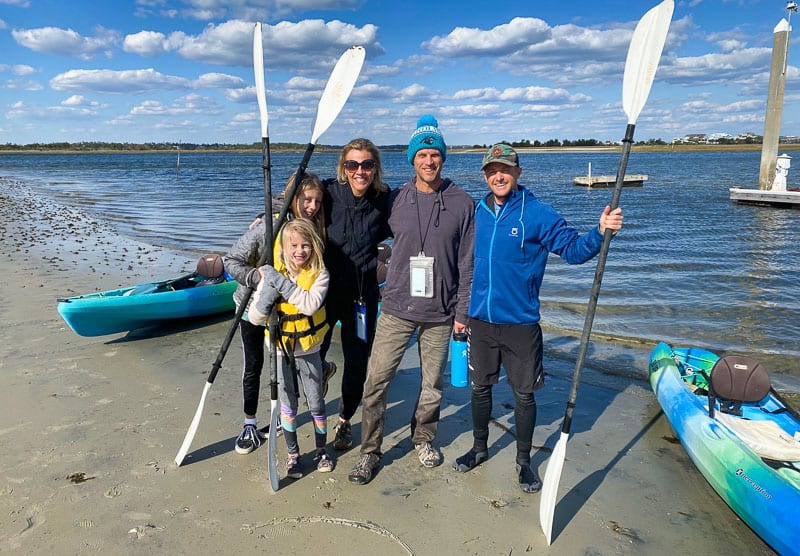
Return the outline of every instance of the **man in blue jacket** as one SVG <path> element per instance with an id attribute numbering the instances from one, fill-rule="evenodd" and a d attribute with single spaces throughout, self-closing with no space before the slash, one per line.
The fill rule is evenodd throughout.
<path id="1" fill-rule="evenodd" d="M 622 228 L 622 211 L 605 206 L 597 227 L 584 235 L 568 225 L 552 206 L 542 202 L 517 182 L 522 172 L 517 153 L 509 145 L 501 143 L 490 147 L 483 158 L 481 170 L 491 192 L 478 203 L 475 214 L 474 267 L 469 313 L 469 366 L 472 385 L 471 406 L 473 421 L 473 448 L 454 462 L 453 469 L 464 473 L 488 459 L 488 428 L 492 405 L 492 386 L 498 382 L 502 363 L 515 399 L 516 447 L 516 471 L 520 488 L 525 492 L 537 492 L 541 487 L 541 481 L 530 466 L 532 441 L 536 418 L 534 391 L 544 386 L 542 333 L 540 328 L 539 293 L 549 253 L 555 253 L 570 264 L 583 264 L 599 253 L 605 229 L 616 231 Z"/>

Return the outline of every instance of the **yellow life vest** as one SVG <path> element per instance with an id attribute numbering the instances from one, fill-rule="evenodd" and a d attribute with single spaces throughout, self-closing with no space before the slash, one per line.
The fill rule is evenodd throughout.
<path id="1" fill-rule="evenodd" d="M 303 314 L 293 305 L 286 301 L 282 301 L 277 304 L 278 314 L 283 346 L 286 350 L 293 351 L 298 340 L 302 350 L 306 351 L 321 343 L 329 327 L 326 321 L 326 313 L 324 305 L 311 316 Z M 307 291 L 312 287 L 318 275 L 306 269 L 302 269 L 296 280 L 297 285 Z M 285 266 L 276 260 L 275 269 L 286 275 Z"/>

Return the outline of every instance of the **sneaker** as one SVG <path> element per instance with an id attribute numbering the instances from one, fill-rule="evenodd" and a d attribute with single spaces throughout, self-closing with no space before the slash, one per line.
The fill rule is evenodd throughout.
<path id="1" fill-rule="evenodd" d="M 323 362 L 323 398 L 327 397 L 328 388 L 330 379 L 335 375 L 337 371 L 337 367 L 335 363 L 331 362 Z"/>
<path id="2" fill-rule="evenodd" d="M 415 445 L 420 463 L 425 467 L 432 468 L 440 465 L 442 462 L 441 456 L 437 450 L 433 448 L 428 441 Z"/>
<path id="3" fill-rule="evenodd" d="M 334 468 L 335 464 L 333 460 L 327 453 L 324 449 L 316 453 L 315 461 L 317 465 L 317 471 L 322 473 L 331 472 Z"/>
<path id="4" fill-rule="evenodd" d="M 297 479 L 302 478 L 303 472 L 299 454 L 288 454 L 287 459 L 287 476 L 292 479 Z"/>
<path id="5" fill-rule="evenodd" d="M 362 485 L 367 484 L 372 478 L 374 469 L 378 466 L 380 458 L 377 454 L 371 453 L 369 454 L 363 454 L 358 462 L 349 473 L 348 478 L 351 483 Z"/>
<path id="6" fill-rule="evenodd" d="M 528 493 L 534 493 L 539 491 L 542 487 L 542 482 L 529 465 L 522 465 L 518 463 L 516 465 L 516 472 L 518 476 L 519 485 L 522 491 Z"/>
<path id="7" fill-rule="evenodd" d="M 336 426 L 336 433 L 333 444 L 334 449 L 341 451 L 348 449 L 352 446 L 352 434 L 350 422 L 344 422 L 340 421 Z"/>
<path id="8" fill-rule="evenodd" d="M 261 440 L 268 440 L 270 433 L 270 425 L 268 424 L 257 431 L 259 436 L 260 436 Z M 282 424 L 279 419 L 276 427 L 277 433 L 278 438 L 282 436 L 283 432 Z"/>
<path id="9" fill-rule="evenodd" d="M 255 426 L 251 424 L 245 424 L 240 434 L 235 443 L 235 451 L 239 454 L 249 454 L 261 445 L 262 439 Z"/>

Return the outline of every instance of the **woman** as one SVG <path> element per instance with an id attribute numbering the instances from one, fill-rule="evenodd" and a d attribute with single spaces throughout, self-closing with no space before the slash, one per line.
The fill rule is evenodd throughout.
<path id="1" fill-rule="evenodd" d="M 330 326 L 322 345 L 321 353 L 323 362 L 329 348 L 335 324 L 341 322 L 340 335 L 344 362 L 339 418 L 333 445 L 336 450 L 344 450 L 352 446 L 351 419 L 361 402 L 368 360 L 374 336 L 379 300 L 379 286 L 377 276 L 378 244 L 391 235 L 388 224 L 389 202 L 389 188 L 383 183 L 380 152 L 370 140 L 358 137 L 345 145 L 338 160 L 336 179 L 326 180 L 323 206 L 327 230 L 327 239 L 324 260 L 330 274 L 330 282 L 326 305 L 327 320 Z M 334 363 L 324 363 L 326 382 L 337 371 Z"/>

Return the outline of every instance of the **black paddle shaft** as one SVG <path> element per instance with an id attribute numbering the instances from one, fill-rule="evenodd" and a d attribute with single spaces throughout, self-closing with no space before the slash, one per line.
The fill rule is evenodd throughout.
<path id="1" fill-rule="evenodd" d="M 576 404 L 577 392 L 583 367 L 585 362 L 590 337 L 603 277 L 604 271 L 613 231 L 607 228 L 604 233 L 603 241 L 598 258 L 594 280 L 591 291 L 574 373 L 561 432 L 568 434 L 570 430 L 574 408 Z M 622 186 L 633 139 L 635 124 L 629 123 L 626 129 L 621 156 L 618 168 L 615 186 L 610 205 L 612 211 L 618 207 Z"/>
<path id="2" fill-rule="evenodd" d="M 269 237 L 270 241 L 265 246 L 259 260 L 258 266 L 262 266 L 274 257 L 273 249 L 265 247 L 272 245 L 274 237 L 278 234 L 280 227 L 285 219 L 292 204 L 299 184 L 302 180 L 315 147 L 315 143 L 309 143 L 296 173 L 292 185 L 285 194 L 285 199 L 278 218 L 271 230 L 267 224 L 267 232 L 265 238 Z M 207 379 L 207 383 L 213 383 L 225 357 L 246 308 L 254 290 L 252 288 L 248 288 L 242 301 L 237 309 L 232 323 L 224 339 Z M 269 146 L 269 138 L 262 138 L 264 149 L 262 155 L 263 169 L 265 177 L 265 195 L 267 188 L 271 189 Z M 266 198 L 265 204 L 269 203 L 269 209 L 265 214 L 264 218 L 271 218 L 271 192 Z M 275 387 L 275 395 L 273 399 L 277 399 L 277 384 L 271 381 L 271 388 Z"/>

